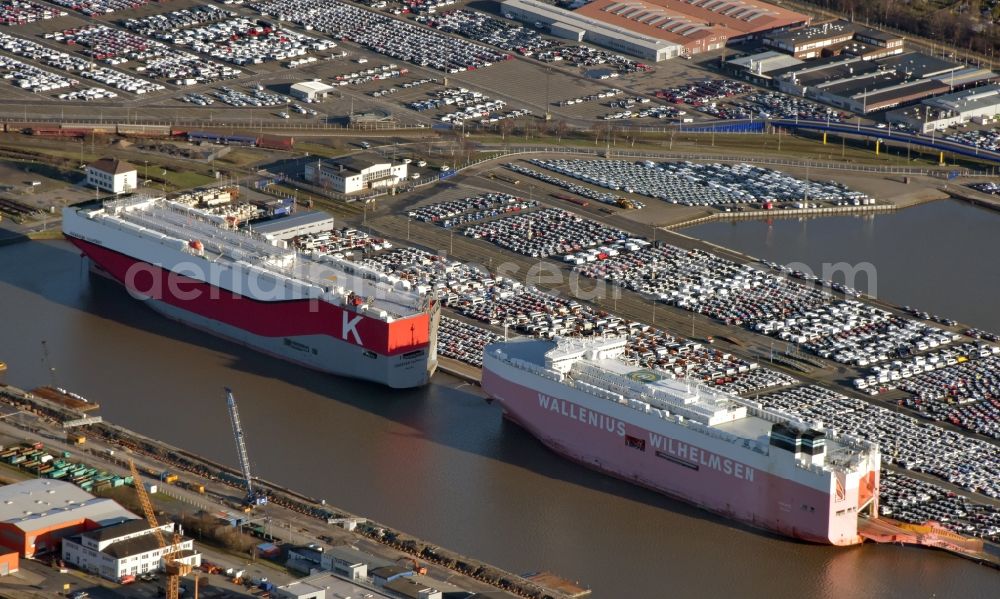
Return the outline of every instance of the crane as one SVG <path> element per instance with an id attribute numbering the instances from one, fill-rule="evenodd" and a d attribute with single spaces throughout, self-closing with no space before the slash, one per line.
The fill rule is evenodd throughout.
<path id="1" fill-rule="evenodd" d="M 192 569 L 190 565 L 181 563 L 175 559 L 177 549 L 180 545 L 182 539 L 177 527 L 175 527 L 170 547 L 170 553 L 166 552 L 167 544 L 155 515 L 152 505 L 146 493 L 140 476 L 133 460 L 130 457 L 128 461 L 137 495 L 146 519 L 150 526 L 159 548 L 163 550 L 164 567 L 167 577 L 167 584 L 166 595 L 167 599 L 177 599 L 179 595 L 180 577 L 190 573 Z"/>
<path id="2" fill-rule="evenodd" d="M 56 371 L 55 367 L 50 365 L 48 346 L 46 340 L 41 340 L 42 352 L 42 366 L 49 370 L 50 376 L 50 386 L 54 388 L 56 387 Z"/>
<path id="3" fill-rule="evenodd" d="M 236 442 L 239 462 L 247 492 L 244 503 L 248 508 L 267 504 L 267 494 L 261 489 L 254 489 L 248 456 L 245 445 L 243 428 L 240 423 L 236 401 L 231 389 L 226 387 L 227 404 L 229 411 L 234 435 Z"/>

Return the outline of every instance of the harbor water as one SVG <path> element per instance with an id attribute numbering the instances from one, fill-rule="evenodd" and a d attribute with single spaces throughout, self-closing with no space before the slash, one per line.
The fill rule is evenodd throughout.
<path id="1" fill-rule="evenodd" d="M 682 233 L 763 259 L 785 264 L 796 262 L 806 265 L 819 276 L 825 264 L 845 263 L 858 274 L 869 270 L 876 275 L 870 288 L 866 273 L 855 276 L 856 288 L 864 292 L 874 291 L 878 298 L 899 305 L 907 305 L 980 328 L 1000 332 L 1000 312 L 993 300 L 1000 289 L 1000 264 L 996 260 L 997 248 L 996 237 L 1000 227 L 1000 212 L 974 206 L 958 200 L 946 200 L 922 205 L 888 214 L 795 219 L 751 220 L 711 223 L 683 229 Z M 833 279 L 843 282 L 843 276 L 836 275 Z"/>
<path id="2" fill-rule="evenodd" d="M 1000 582 L 999 572 L 940 552 L 901 547 L 869 545 L 843 549 L 799 543 L 742 528 L 668 498 L 592 472 L 556 456 L 516 426 L 502 420 L 498 406 L 487 404 L 475 387 L 440 374 L 427 388 L 399 392 L 321 374 L 276 360 L 168 321 L 129 297 L 119 286 L 89 273 L 76 251 L 64 242 L 30 242 L 0 248 L 0 359 L 10 365 L 4 380 L 25 388 L 54 382 L 101 403 L 104 418 L 228 464 L 237 463 L 222 386 L 231 386 L 238 398 L 253 468 L 259 475 L 355 513 L 364 514 L 432 542 L 521 573 L 548 569 L 592 588 L 598 599 L 804 596 L 817 598 L 872 597 L 994 597 Z M 999 286 L 981 287 L 990 279 L 970 273 L 989 267 L 987 254 L 971 262 L 959 243 L 934 242 L 941 253 L 930 265 L 905 260 L 903 268 L 926 283 L 907 293 L 910 302 L 973 320 L 979 303 L 996 295 Z M 961 268 L 971 274 L 958 293 L 937 288 L 931 273 Z M 892 238 L 888 219 L 912 218 L 905 214 L 848 223 Z M 803 238 L 816 232 L 818 243 L 833 244 L 838 236 L 820 235 L 821 222 L 774 224 L 798 228 Z M 941 236 L 950 228 L 939 217 L 926 217 L 924 234 Z M 973 237 L 955 224 L 955 238 Z M 43 360 L 41 340 L 49 346 L 49 362 Z M 761 227 L 761 223 L 741 223 L 735 227 Z"/>

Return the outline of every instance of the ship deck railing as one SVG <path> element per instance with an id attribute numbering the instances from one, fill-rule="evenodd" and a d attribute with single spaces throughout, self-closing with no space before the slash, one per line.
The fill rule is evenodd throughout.
<path id="1" fill-rule="evenodd" d="M 195 209 L 176 203 L 147 198 L 108 202 L 116 213 L 105 212 L 106 217 L 132 223 L 183 241 L 200 241 L 208 251 L 236 262 L 242 262 L 298 282 L 305 287 L 317 287 L 329 294 L 332 289 L 331 280 L 314 275 L 299 265 L 299 255 L 293 250 L 287 250 L 274 245 L 261 236 L 250 231 L 234 231 L 221 227 Z M 366 297 L 373 310 L 381 311 L 395 318 L 410 316 L 421 311 L 417 303 L 418 296 L 414 294 L 414 302 L 392 301 L 393 296 L 408 294 L 405 290 L 397 290 L 392 283 L 378 280 L 379 273 L 360 265 L 351 264 L 352 272 L 348 272 L 344 266 L 334 262 L 328 263 L 311 262 L 321 267 L 335 271 L 350 283 L 338 286 Z M 149 204 L 141 209 L 127 209 L 142 204 Z M 372 279 L 363 275 L 370 272 Z"/>

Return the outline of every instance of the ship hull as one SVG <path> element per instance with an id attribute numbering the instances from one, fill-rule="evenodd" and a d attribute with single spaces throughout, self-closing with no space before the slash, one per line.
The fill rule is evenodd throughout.
<path id="1" fill-rule="evenodd" d="M 657 427 L 643 428 L 629 421 L 628 414 L 617 413 L 614 408 L 622 407 L 597 397 L 589 402 L 577 395 L 578 391 L 512 367 L 487 355 L 484 360 L 482 383 L 484 390 L 502 406 L 505 418 L 519 425 L 556 453 L 587 467 L 680 500 L 745 525 L 796 539 L 820 544 L 853 545 L 862 541 L 856 530 L 857 514 L 837 515 L 829 492 L 776 475 L 762 463 L 731 454 L 711 443 L 701 443 L 686 430 Z"/>
<path id="2" fill-rule="evenodd" d="M 327 373 L 375 382 L 394 388 L 411 388 L 427 384 L 436 364 L 430 343 L 416 344 L 392 354 L 381 353 L 323 332 L 307 333 L 309 315 L 303 315 L 303 302 L 260 301 L 239 297 L 223 289 L 214 288 L 204 282 L 189 279 L 177 284 L 161 284 L 155 297 L 129 287 L 125 273 L 137 265 L 150 274 L 151 280 L 177 275 L 159 267 L 84 240 L 66 235 L 89 259 L 96 272 L 125 286 L 129 293 L 155 311 L 173 320 L 275 357 Z"/>

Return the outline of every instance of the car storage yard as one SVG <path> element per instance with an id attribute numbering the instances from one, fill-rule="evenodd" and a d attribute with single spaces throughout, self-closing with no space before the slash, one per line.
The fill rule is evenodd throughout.
<path id="1" fill-rule="evenodd" d="M 323 115 L 343 117 L 352 111 L 390 113 L 399 123 L 430 125 L 440 121 L 441 114 L 424 114 L 408 108 L 406 104 L 447 88 L 467 88 L 506 105 L 503 111 L 486 117 L 492 126 L 514 111 L 524 112 L 510 118 L 540 119 L 545 113 L 579 126 L 618 111 L 609 104 L 616 98 L 560 105 L 562 100 L 593 95 L 611 88 L 627 88 L 626 96 L 649 95 L 671 82 L 686 81 L 705 76 L 689 63 L 660 63 L 650 72 L 634 68 L 635 60 L 627 59 L 620 65 L 583 63 L 613 59 L 614 52 L 568 44 L 526 28 L 516 34 L 516 23 L 462 7 L 463 2 L 440 8 L 438 15 L 398 15 L 341 2 L 318 4 L 313 0 L 219 4 L 187 0 L 143 4 L 123 10 L 126 4 L 117 0 L 101 0 L 106 13 L 88 15 L 72 8 L 53 9 L 28 3 L 0 5 L 0 13 L 19 26 L 0 30 L 5 35 L 0 55 L 24 64 L 24 72 L 39 69 L 28 89 L 31 97 L 52 99 L 26 108 L 18 104 L 20 118 L 31 112 L 45 116 L 78 114 L 73 107 L 81 103 L 96 104 L 108 119 L 118 115 L 166 120 L 183 117 L 225 121 L 223 110 L 234 109 L 230 120 L 258 119 L 278 121 L 277 114 L 221 105 L 207 106 L 184 101 L 188 93 L 212 96 L 224 85 L 238 90 L 261 84 L 268 92 L 287 96 L 290 83 L 317 78 L 338 88 L 318 109 Z M 393 64 L 408 72 L 391 79 L 384 77 L 340 87 L 336 77 Z M 0 86 L 0 99 L 24 98 L 23 87 Z M 462 37 L 479 31 L 494 32 L 483 39 L 498 43 L 497 47 Z M 261 12 L 282 17 L 283 31 L 265 31 L 274 20 Z M 447 16 L 448 28 L 431 18 L 456 9 L 463 11 Z M 534 50 L 528 58 L 506 48 L 527 46 Z M 407 82 L 437 79 L 421 88 L 403 87 Z M 358 29 L 356 19 L 364 17 L 367 27 Z M 87 74 L 92 59 L 98 71 Z M 645 124 L 663 123 L 651 117 Z M 292 120 L 309 117 L 292 113 Z M 600 80 L 612 72 L 618 77 Z"/>

